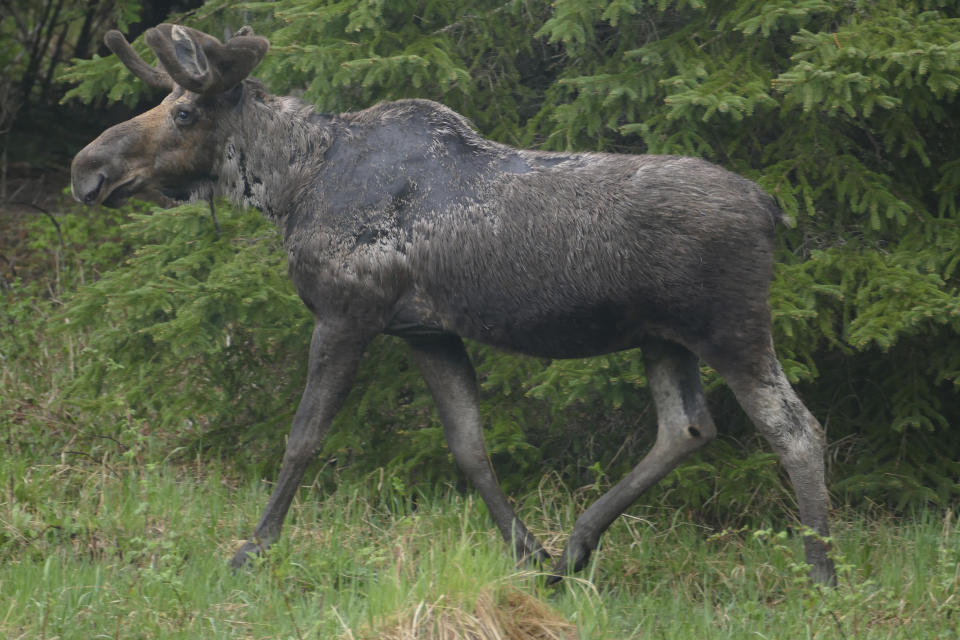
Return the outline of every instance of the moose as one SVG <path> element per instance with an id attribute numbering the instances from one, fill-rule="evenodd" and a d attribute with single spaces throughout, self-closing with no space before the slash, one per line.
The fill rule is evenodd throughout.
<path id="1" fill-rule="evenodd" d="M 238 569 L 277 540 L 298 485 L 347 394 L 367 343 L 381 332 L 406 341 L 432 395 L 453 460 L 485 502 L 494 523 L 518 559 L 542 565 L 552 559 L 514 511 L 497 482 L 484 443 L 476 377 L 463 338 L 513 352 L 548 358 L 580 358 L 640 347 L 657 419 L 656 443 L 633 469 L 578 517 L 564 550 L 547 573 L 553 581 L 584 568 L 604 531 L 649 487 L 717 435 L 700 380 L 700 360 L 715 368 L 779 458 L 795 488 L 810 577 L 823 584 L 836 584 L 829 549 L 823 430 L 790 386 L 773 349 L 768 291 L 773 269 L 773 235 L 783 213 L 759 185 L 704 160 L 679 156 L 521 150 L 482 138 L 463 116 L 435 102 L 418 99 L 384 102 L 357 112 L 325 114 L 297 98 L 275 96 L 249 75 L 268 51 L 269 41 L 246 26 L 224 41 L 184 25 L 160 24 L 144 33 L 159 65 L 144 62 L 119 31 L 108 32 L 104 42 L 137 78 L 171 92 L 157 107 L 107 130 L 77 154 L 72 164 L 72 194 L 81 203 L 119 206 L 134 194 L 151 188 L 177 201 L 227 196 L 237 206 L 255 207 L 279 226 L 296 290 L 314 317 L 306 385 L 294 417 L 278 478 L 255 532 L 231 560 Z"/>

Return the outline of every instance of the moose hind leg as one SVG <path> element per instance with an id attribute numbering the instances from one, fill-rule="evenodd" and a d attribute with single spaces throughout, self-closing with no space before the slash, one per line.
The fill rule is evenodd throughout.
<path id="1" fill-rule="evenodd" d="M 454 335 L 429 339 L 409 340 L 416 361 L 436 403 L 448 445 L 458 465 L 485 502 L 492 518 L 506 541 L 512 544 L 518 559 L 538 564 L 548 561 L 550 557 L 511 508 L 497 481 L 490 463 L 484 441 L 478 407 L 477 383 L 474 370 L 460 338 Z"/>
<path id="2" fill-rule="evenodd" d="M 787 379 L 775 354 L 771 342 L 753 366 L 729 365 L 720 360 L 715 365 L 758 430 L 771 445 L 788 474 L 797 497 L 801 523 L 813 533 L 804 537 L 806 558 L 811 567 L 810 574 L 813 580 L 821 584 L 836 585 L 835 565 L 828 555 L 829 545 L 823 540 L 829 536 L 828 517 L 828 497 L 825 481 L 824 458 L 825 438 L 820 424 L 798 397 Z"/>
<path id="3" fill-rule="evenodd" d="M 578 571 L 585 566 L 601 535 L 623 511 L 627 509 L 643 492 L 666 475 L 688 456 L 712 440 L 716 434 L 716 428 L 708 411 L 700 379 L 698 358 L 686 348 L 674 343 L 657 340 L 646 342 L 642 347 L 648 383 L 656 408 L 658 423 L 657 437 L 652 448 L 636 466 L 610 490 L 590 506 L 577 520 L 562 557 L 557 564 L 552 582 L 559 580 L 560 576 Z"/>

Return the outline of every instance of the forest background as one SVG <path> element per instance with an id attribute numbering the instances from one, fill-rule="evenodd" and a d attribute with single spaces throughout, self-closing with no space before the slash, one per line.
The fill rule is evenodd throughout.
<path id="1" fill-rule="evenodd" d="M 960 24 L 956 2 L 729 2 L 609 0 L 478 2 L 285 0 L 265 3 L 208 2 L 171 17 L 216 34 L 248 22 L 272 40 L 271 52 L 256 73 L 276 93 L 297 93 L 326 112 L 362 108 L 380 100 L 410 97 L 434 98 L 467 115 L 485 136 L 521 147 L 699 155 L 760 182 L 794 222 L 778 232 L 777 269 L 771 297 L 776 345 L 787 372 L 830 436 L 830 487 L 841 502 L 946 506 L 960 496 L 960 329 L 958 191 L 960 187 Z M 169 449 L 222 452 L 240 463 L 275 464 L 301 386 L 310 320 L 287 282 L 275 232 L 255 215 L 218 205 L 224 228 L 216 234 L 204 210 L 191 206 L 146 216 L 147 204 L 118 213 L 44 204 L 8 219 L 0 264 L 4 300 L 0 350 L 5 366 L 0 414 L 16 447 L 54 451 L 60 443 L 94 436 L 89 454 L 132 429 L 169 439 Z M 171 7 L 134 3 L 5 0 L 0 55 L 2 74 L 4 193 L 9 201 L 27 201 L 27 193 L 13 194 L 16 170 L 59 168 L 104 125 L 126 117 L 111 102 L 141 108 L 159 99 L 98 45 L 106 28 L 119 27 L 133 36 L 162 17 Z M 473 344 L 481 373 L 490 447 L 506 484 L 534 483 L 543 469 L 556 470 L 576 484 L 619 475 L 639 458 L 653 431 L 641 360 L 631 351 L 591 360 L 544 361 L 499 354 Z M 373 345 L 357 388 L 321 456 L 364 471 L 383 467 L 405 484 L 452 478 L 439 427 L 402 343 L 385 338 Z M 665 483 L 683 503 L 719 490 L 747 500 L 743 455 L 757 472 L 777 470 L 725 389 L 715 381 L 709 393 L 722 441 Z M 85 412 L 98 416 L 93 428 L 77 417 Z M 57 367 L 35 356 L 56 352 Z M 64 390 L 47 402 L 42 389 Z"/>
<path id="2" fill-rule="evenodd" d="M 28 527 L 38 536 L 56 526 L 21 478 L 35 461 L 76 460 L 138 465 L 203 460 L 258 478 L 273 478 L 303 381 L 311 320 L 290 286 L 278 233 L 255 211 L 237 211 L 217 202 L 217 230 L 206 204 L 165 209 L 141 201 L 118 211 L 79 209 L 62 192 L 70 156 L 105 127 L 159 100 L 99 44 L 108 27 L 134 36 L 165 18 L 222 36 L 249 23 L 273 45 L 255 74 L 276 94 L 296 93 L 323 111 L 358 110 L 381 100 L 409 97 L 436 99 L 469 117 L 484 136 L 519 147 L 699 155 L 761 183 L 792 220 L 777 233 L 777 269 L 771 292 L 775 342 L 785 370 L 829 435 L 828 482 L 836 505 L 902 514 L 925 508 L 954 510 L 960 502 L 960 72 L 960 3 L 943 0 L 716 0 L 296 0 L 173 4 L 109 0 L 1 0 L 0 34 L 0 432 L 10 459 L 8 499 L 33 514 Z M 481 380 L 487 441 L 499 476 L 508 491 L 533 491 L 547 474 L 570 488 L 607 486 L 640 459 L 655 431 L 641 360 L 634 351 L 586 360 L 552 361 L 518 357 L 470 344 Z M 377 473 L 397 499 L 409 499 L 424 487 L 461 482 L 447 451 L 428 395 L 400 340 L 380 338 L 371 345 L 357 384 L 317 460 L 317 482 L 324 486 Z M 704 369 L 720 441 L 678 469 L 643 498 L 718 528 L 770 522 L 793 507 L 788 482 L 719 379 Z"/>

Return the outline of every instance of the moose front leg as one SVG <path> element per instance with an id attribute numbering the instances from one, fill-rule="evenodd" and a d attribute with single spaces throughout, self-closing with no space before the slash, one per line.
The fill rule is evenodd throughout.
<path id="1" fill-rule="evenodd" d="M 244 565 L 251 556 L 259 553 L 279 538 L 283 522 L 307 467 L 313 459 L 333 419 L 350 390 L 355 372 L 367 340 L 358 338 L 355 331 L 336 329 L 318 322 L 313 333 L 310 348 L 307 382 L 292 425 L 278 478 L 266 507 L 251 539 L 240 548 L 231 561 L 231 566 L 238 568 Z"/>
<path id="2" fill-rule="evenodd" d="M 508 504 L 492 470 L 483 438 L 478 406 L 477 384 L 474 370 L 460 338 L 456 336 L 444 336 L 427 340 L 410 340 L 416 361 L 436 403 L 448 445 L 458 465 L 484 500 L 493 519 L 507 542 L 512 544 L 518 559 L 540 565 L 550 557 Z"/>

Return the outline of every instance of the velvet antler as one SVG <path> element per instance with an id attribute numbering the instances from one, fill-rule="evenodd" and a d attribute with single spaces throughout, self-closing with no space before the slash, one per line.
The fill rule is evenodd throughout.
<path id="1" fill-rule="evenodd" d="M 123 63 L 134 75 L 149 85 L 170 90 L 174 87 L 174 82 L 170 75 L 165 71 L 146 63 L 132 47 L 121 33 L 116 30 L 109 30 L 103 38 L 106 45 Z"/>
<path id="2" fill-rule="evenodd" d="M 194 93 L 211 94 L 223 92 L 235 86 L 248 76 L 261 60 L 269 48 L 269 41 L 265 38 L 254 35 L 251 28 L 245 27 L 224 44 L 214 37 L 200 31 L 179 25 L 162 24 L 148 30 L 145 35 L 146 42 L 156 54 L 161 64 L 175 83 Z"/>

